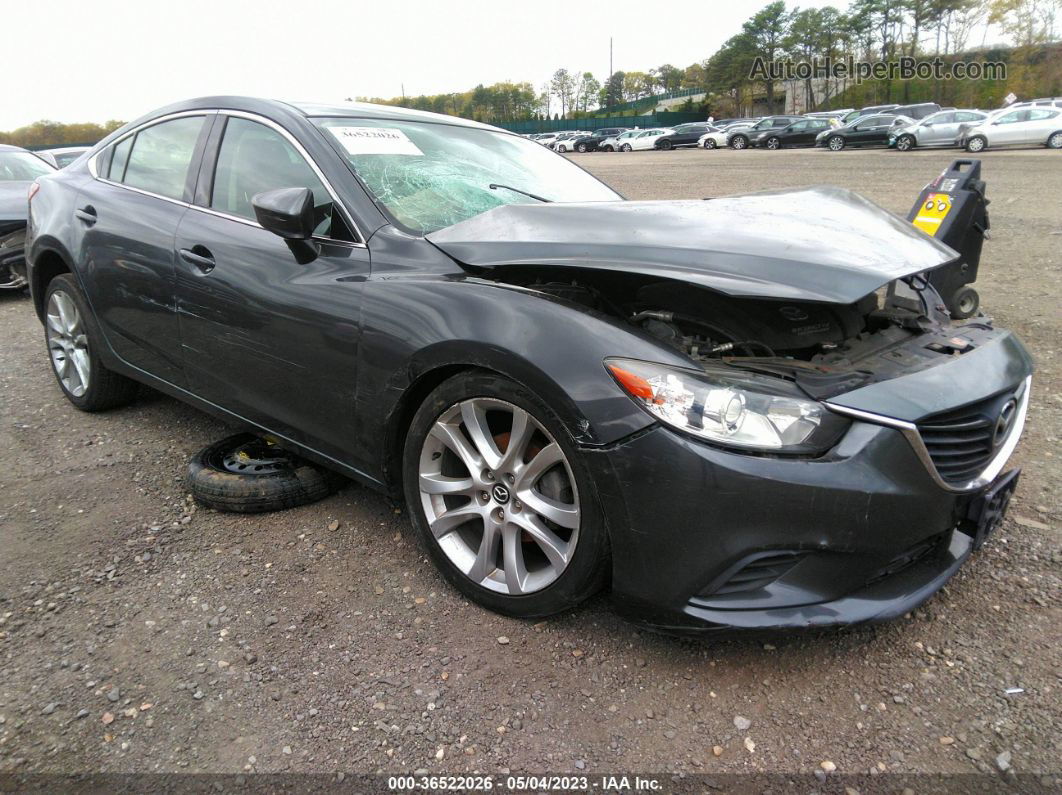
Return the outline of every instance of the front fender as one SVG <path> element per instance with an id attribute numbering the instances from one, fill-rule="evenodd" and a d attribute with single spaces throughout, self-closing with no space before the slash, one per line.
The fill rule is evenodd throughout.
<path id="1" fill-rule="evenodd" d="M 689 367 L 686 357 L 618 321 L 535 291 L 472 278 L 370 279 L 364 294 L 363 331 L 359 373 L 359 413 L 365 423 L 361 437 L 371 446 L 364 452 L 384 469 L 395 423 L 409 417 L 402 402 L 413 387 L 433 372 L 473 366 L 496 371 L 524 385 L 550 405 L 575 442 L 586 447 L 604 447 L 653 424 L 654 420 L 623 392 L 607 372 L 602 361 L 608 356 L 621 356 Z"/>

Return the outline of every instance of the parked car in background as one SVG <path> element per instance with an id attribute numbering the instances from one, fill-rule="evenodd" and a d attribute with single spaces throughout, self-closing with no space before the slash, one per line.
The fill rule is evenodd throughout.
<path id="1" fill-rule="evenodd" d="M 629 140 L 642 132 L 643 130 L 637 128 L 623 132 L 618 135 L 607 138 L 598 144 L 598 150 L 609 152 L 620 151 L 630 151 L 629 149 L 624 150 L 623 147 Z"/>
<path id="2" fill-rule="evenodd" d="M 728 133 L 727 129 L 723 128 L 718 128 L 701 136 L 697 142 L 697 146 L 707 149 L 715 149 L 725 147 Z"/>
<path id="3" fill-rule="evenodd" d="M 547 147 L 556 139 L 559 133 L 554 132 L 547 133 L 543 133 L 536 136 L 535 142 Z"/>
<path id="4" fill-rule="evenodd" d="M 1040 107 L 1044 106 L 1062 108 L 1062 97 L 1056 97 L 1052 98 L 1042 98 L 1016 102 L 1005 109 L 1013 109 L 1029 107 Z"/>
<path id="5" fill-rule="evenodd" d="M 798 121 L 803 117 L 792 115 L 777 115 L 764 117 L 748 127 L 732 127 L 728 130 L 727 145 L 736 150 L 742 150 L 748 147 L 752 139 L 758 137 L 760 133 L 769 130 L 780 129 L 787 126 L 793 122 Z"/>
<path id="6" fill-rule="evenodd" d="M 639 151 L 655 149 L 657 140 L 664 135 L 670 134 L 674 132 L 672 128 L 650 128 L 639 133 L 628 140 L 621 147 L 621 151 Z"/>
<path id="7" fill-rule="evenodd" d="M 900 106 L 896 103 L 870 106 L 859 109 L 850 111 L 840 119 L 842 126 L 846 126 L 857 119 L 865 116 L 881 114 L 889 111 Z"/>
<path id="8" fill-rule="evenodd" d="M 27 221 L 29 192 L 36 178 L 52 173 L 55 169 L 51 164 L 27 150 L 9 145 L 0 145 L 0 290 L 17 290 L 26 286 L 26 267 L 24 253 L 25 232 Z"/>
<path id="9" fill-rule="evenodd" d="M 833 129 L 829 118 L 803 118 L 781 128 L 764 130 L 749 142 L 751 146 L 775 150 L 787 147 L 815 146 L 817 136 L 821 131 Z"/>
<path id="10" fill-rule="evenodd" d="M 887 146 L 890 130 L 911 124 L 914 120 L 907 117 L 884 114 L 861 117 L 840 128 L 831 128 L 819 133 L 816 138 L 815 145 L 825 147 L 833 151 L 840 151 L 847 147 Z"/>
<path id="11" fill-rule="evenodd" d="M 656 139 L 655 148 L 663 150 L 670 150 L 675 148 L 694 147 L 698 146 L 699 139 L 707 133 L 716 131 L 719 129 L 704 123 L 688 123 L 675 126 L 671 134 L 660 136 Z"/>
<path id="12" fill-rule="evenodd" d="M 902 151 L 908 151 L 917 147 L 955 146 L 959 136 L 961 125 L 965 123 L 976 124 L 987 118 L 988 114 L 983 111 L 969 109 L 940 111 L 908 125 L 890 128 L 888 135 L 888 145 Z"/>
<path id="13" fill-rule="evenodd" d="M 73 146 L 71 147 L 62 147 L 49 149 L 38 152 L 41 155 L 48 155 L 53 160 L 53 164 L 58 168 L 64 168 L 73 162 L 84 153 L 90 150 L 92 147 L 84 146 Z"/>
<path id="14" fill-rule="evenodd" d="M 559 153 L 564 153 L 575 150 L 575 140 L 582 137 L 582 133 L 570 132 L 558 136 L 549 146 Z"/>
<path id="15" fill-rule="evenodd" d="M 964 146 L 967 151 L 974 153 L 982 151 L 988 147 L 1040 145 L 1053 149 L 1062 149 L 1062 109 L 1049 106 L 1037 106 L 1008 111 L 963 131 Z"/>
<path id="16" fill-rule="evenodd" d="M 942 110 L 940 104 L 930 102 L 905 105 L 900 105 L 886 112 L 893 115 L 906 117 L 911 119 L 918 120 L 925 118 Z"/>
<path id="17" fill-rule="evenodd" d="M 588 134 L 584 134 L 576 137 L 572 140 L 572 148 L 577 152 L 583 153 L 596 151 L 602 142 L 619 134 L 627 130 L 625 127 L 612 127 L 608 128 L 600 128 Z"/>

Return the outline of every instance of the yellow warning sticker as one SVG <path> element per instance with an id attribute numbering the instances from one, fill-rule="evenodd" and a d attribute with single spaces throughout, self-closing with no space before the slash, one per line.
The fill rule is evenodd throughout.
<path id="1" fill-rule="evenodd" d="M 935 193 L 929 195 L 923 202 L 916 217 L 912 223 L 917 227 L 928 234 L 935 236 L 939 230 L 942 223 L 952 208 L 952 197 L 945 193 Z"/>

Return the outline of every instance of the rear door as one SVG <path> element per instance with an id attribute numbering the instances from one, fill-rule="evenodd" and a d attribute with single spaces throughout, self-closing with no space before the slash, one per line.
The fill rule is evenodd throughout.
<path id="1" fill-rule="evenodd" d="M 83 230 L 78 258 L 87 273 L 85 284 L 93 307 L 112 349 L 126 362 L 150 374 L 177 385 L 185 384 L 175 303 L 176 271 L 174 257 L 174 237 L 193 193 L 199 157 L 215 115 L 211 112 L 197 111 L 162 118 L 124 136 L 98 156 L 95 163 L 98 178 L 83 185 L 75 206 L 76 222 Z"/>
<path id="2" fill-rule="evenodd" d="M 922 145 L 940 145 L 953 142 L 958 134 L 958 124 L 955 112 L 939 113 L 928 120 L 922 126 L 923 131 L 920 136 Z"/>
<path id="3" fill-rule="evenodd" d="M 251 114 L 221 111 L 206 149 L 194 202 L 180 224 L 173 247 L 177 255 L 177 307 L 186 372 L 191 388 L 200 396 L 261 425 L 341 460 L 353 446 L 356 367 L 363 283 L 369 273 L 369 253 L 347 213 L 297 139 L 274 122 Z M 313 242 L 318 254 L 309 261 L 301 249 L 262 228 L 256 221 L 251 200 L 260 192 L 285 187 L 310 187 L 319 221 Z"/>

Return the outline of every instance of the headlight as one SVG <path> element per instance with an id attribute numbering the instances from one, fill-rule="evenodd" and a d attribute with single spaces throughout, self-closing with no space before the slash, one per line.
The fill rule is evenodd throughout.
<path id="1" fill-rule="evenodd" d="M 793 386 L 778 378 L 762 377 L 733 370 L 694 371 L 634 360 L 610 358 L 604 362 L 611 375 L 631 398 L 656 418 L 670 426 L 710 442 L 762 452 L 793 453 L 823 452 L 835 443 L 849 424 L 847 420 L 828 410 L 819 402 L 808 399 Z"/>

